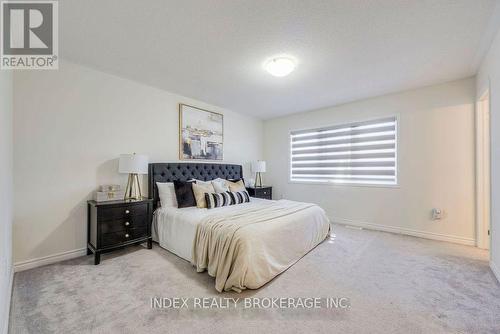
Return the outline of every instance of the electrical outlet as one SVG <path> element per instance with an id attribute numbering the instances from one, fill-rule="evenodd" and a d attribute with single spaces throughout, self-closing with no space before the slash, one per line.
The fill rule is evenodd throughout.
<path id="1" fill-rule="evenodd" d="M 438 208 L 433 208 L 431 212 L 432 218 L 432 220 L 441 220 L 443 217 L 443 210 L 442 210 Z"/>

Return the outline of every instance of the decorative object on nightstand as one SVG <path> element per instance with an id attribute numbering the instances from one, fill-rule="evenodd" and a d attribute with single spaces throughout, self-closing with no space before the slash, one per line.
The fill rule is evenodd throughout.
<path id="1" fill-rule="evenodd" d="M 141 188 L 140 187 L 139 174 L 148 174 L 148 156 L 134 153 L 132 154 L 124 154 L 120 155 L 119 164 L 119 173 L 129 173 L 127 185 L 125 192 L 124 200 L 141 200 L 142 198 Z"/>
<path id="2" fill-rule="evenodd" d="M 125 200 L 102 202 L 97 202 L 93 200 L 88 201 L 88 232 L 87 255 L 94 253 L 94 265 L 100 264 L 100 254 L 124 246 L 146 242 L 148 249 L 152 248 L 151 224 L 152 220 L 153 200 L 149 199 L 142 200 Z"/>
<path id="3" fill-rule="evenodd" d="M 262 186 L 260 187 L 247 187 L 246 189 L 248 192 L 250 196 L 258 198 L 272 200 L 272 187 L 270 186 Z"/>
<path id="4" fill-rule="evenodd" d="M 256 178 L 254 187 L 256 188 L 258 187 L 262 187 L 262 178 L 261 173 L 267 172 L 266 171 L 266 162 L 261 160 L 257 160 L 259 161 L 254 161 L 252 164 L 252 169 L 255 174 L 256 172 Z"/>
<path id="5" fill-rule="evenodd" d="M 125 191 L 121 189 L 121 185 L 101 185 L 95 193 L 94 198 L 95 202 L 114 201 L 123 199 L 125 195 Z"/>

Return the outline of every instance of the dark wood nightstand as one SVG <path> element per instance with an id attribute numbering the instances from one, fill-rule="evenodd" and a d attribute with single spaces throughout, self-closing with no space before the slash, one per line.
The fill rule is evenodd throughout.
<path id="1" fill-rule="evenodd" d="M 268 186 L 265 186 L 261 187 L 247 187 L 246 189 L 248 192 L 250 196 L 258 198 L 271 200 L 272 198 L 272 187 Z"/>
<path id="2" fill-rule="evenodd" d="M 149 249 L 152 248 L 151 228 L 153 201 L 152 199 L 144 199 L 142 200 L 126 200 L 102 202 L 97 202 L 93 200 L 88 201 L 88 232 L 87 255 L 94 253 L 94 265 L 100 264 L 100 254 L 124 246 L 146 242 Z"/>

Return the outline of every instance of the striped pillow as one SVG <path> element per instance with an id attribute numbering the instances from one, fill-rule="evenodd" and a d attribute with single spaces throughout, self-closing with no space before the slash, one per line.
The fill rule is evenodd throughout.
<path id="1" fill-rule="evenodd" d="M 232 199 L 232 198 L 229 194 L 229 192 L 225 192 L 221 193 L 205 193 L 205 195 L 206 207 L 209 209 L 214 208 L 231 205 L 233 204 Z"/>
<path id="2" fill-rule="evenodd" d="M 205 199 L 208 209 L 215 208 L 237 204 L 245 203 L 250 202 L 250 197 L 247 191 L 246 190 L 242 191 L 236 192 L 212 193 L 205 193 Z"/>
<path id="3" fill-rule="evenodd" d="M 231 196 L 233 204 L 238 204 L 250 202 L 250 197 L 247 191 L 246 190 L 242 190 L 242 191 L 233 192 L 229 192 L 227 193 Z"/>

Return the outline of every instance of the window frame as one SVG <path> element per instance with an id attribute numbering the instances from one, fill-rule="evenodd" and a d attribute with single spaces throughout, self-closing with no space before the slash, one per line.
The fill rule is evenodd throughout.
<path id="1" fill-rule="evenodd" d="M 392 114 L 384 115 L 380 115 L 376 117 L 359 119 L 347 121 L 331 123 L 325 126 L 309 127 L 305 128 L 291 129 L 288 130 L 288 169 L 287 184 L 313 185 L 317 185 L 339 187 L 358 187 L 381 188 L 400 188 L 400 180 L 399 178 L 400 174 L 399 167 L 400 169 L 399 158 L 400 122 L 401 117 L 397 112 Z M 390 117 L 394 117 L 396 121 L 395 148 L 395 176 L 396 182 L 393 184 L 377 184 L 363 183 L 341 182 L 320 182 L 303 180 L 305 181 L 292 180 L 292 139 L 291 141 L 292 132 L 301 131 L 316 130 L 332 126 L 346 126 L 353 123 L 375 121 L 379 119 L 387 118 Z"/>

